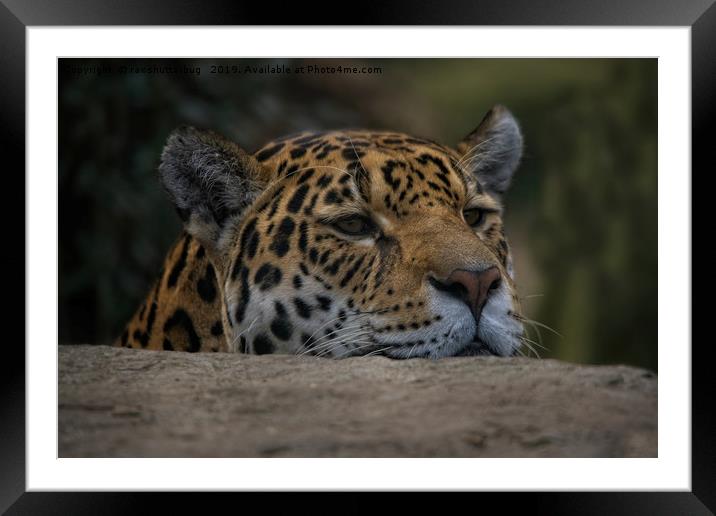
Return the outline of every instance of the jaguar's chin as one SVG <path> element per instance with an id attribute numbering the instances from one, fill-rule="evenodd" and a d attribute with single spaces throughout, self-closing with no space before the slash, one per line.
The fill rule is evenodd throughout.
<path id="1" fill-rule="evenodd" d="M 469 343 L 457 353 L 453 356 L 501 356 L 491 349 L 488 345 L 476 338 L 471 342 Z"/>
<path id="2" fill-rule="evenodd" d="M 437 359 L 442 358 L 472 356 L 506 356 L 492 349 L 485 343 L 476 338 L 462 345 L 453 344 L 453 350 L 448 346 L 434 346 L 428 345 L 411 347 L 409 351 L 403 346 L 393 349 L 389 349 L 372 353 L 386 356 L 395 359 L 426 358 Z"/>

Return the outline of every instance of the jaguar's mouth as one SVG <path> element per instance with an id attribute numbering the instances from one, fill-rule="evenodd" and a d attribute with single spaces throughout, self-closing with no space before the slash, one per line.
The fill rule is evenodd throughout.
<path id="1" fill-rule="evenodd" d="M 495 352 L 491 350 L 487 344 L 475 337 L 472 342 L 468 343 L 463 349 L 453 356 L 499 356 Z"/>

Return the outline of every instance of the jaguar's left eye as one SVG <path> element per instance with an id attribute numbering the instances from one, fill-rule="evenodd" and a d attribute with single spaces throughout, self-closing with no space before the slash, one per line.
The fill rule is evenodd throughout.
<path id="1" fill-rule="evenodd" d="M 465 220 L 470 226 L 475 227 L 481 224 L 484 218 L 485 211 L 478 208 L 474 208 L 463 211 L 463 215 Z"/>
<path id="2" fill-rule="evenodd" d="M 350 216 L 335 221 L 331 224 L 338 230 L 348 235 L 355 236 L 369 235 L 374 231 L 375 227 L 373 223 L 365 217 L 357 216 Z"/>

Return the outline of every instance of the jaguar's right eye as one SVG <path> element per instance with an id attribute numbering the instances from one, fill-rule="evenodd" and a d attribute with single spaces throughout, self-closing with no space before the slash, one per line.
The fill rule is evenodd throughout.
<path id="1" fill-rule="evenodd" d="M 339 231 L 347 235 L 354 236 L 367 236 L 373 233 L 376 228 L 375 224 L 367 218 L 363 216 L 356 215 L 354 216 L 345 217 L 332 222 L 331 225 Z"/>
<path id="2" fill-rule="evenodd" d="M 486 211 L 478 208 L 468 209 L 463 212 L 463 216 L 467 224 L 472 227 L 476 227 L 480 225 L 484 219 L 485 212 Z"/>

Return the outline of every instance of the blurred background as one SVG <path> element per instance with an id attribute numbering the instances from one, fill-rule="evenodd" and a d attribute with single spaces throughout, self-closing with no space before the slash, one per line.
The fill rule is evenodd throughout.
<path id="1" fill-rule="evenodd" d="M 657 370 L 657 61 L 653 59 L 428 59 L 234 60 L 60 59 L 59 70 L 59 343 L 107 343 L 115 338 L 147 292 L 169 248 L 180 232 L 180 222 L 154 174 L 166 136 L 179 124 L 189 124 L 223 133 L 251 152 L 275 137 L 300 130 L 357 127 L 398 130 L 453 145 L 476 126 L 493 103 L 505 104 L 521 123 L 525 138 L 525 156 L 506 200 L 506 230 L 511 246 L 525 315 L 555 330 L 558 334 L 539 326 L 530 330 L 540 356 L 584 363 L 624 363 Z M 269 67 L 304 67 L 304 73 L 286 73 Z"/>

